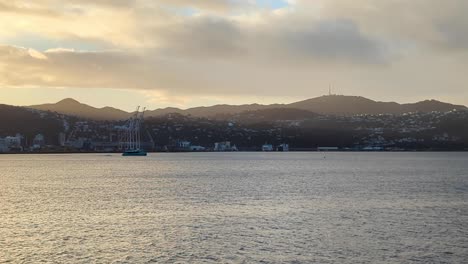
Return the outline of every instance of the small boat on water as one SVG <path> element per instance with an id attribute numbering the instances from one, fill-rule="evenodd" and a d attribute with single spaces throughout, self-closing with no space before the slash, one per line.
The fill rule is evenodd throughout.
<path id="1" fill-rule="evenodd" d="M 144 117 L 145 107 L 142 112 L 139 112 L 139 107 L 138 107 L 133 117 L 130 118 L 124 128 L 123 136 L 121 139 L 121 144 L 124 151 L 121 156 L 147 156 L 147 152 L 141 148 L 141 142 L 140 144 L 141 139 L 140 132 Z"/>
<path id="2" fill-rule="evenodd" d="M 123 152 L 122 156 L 147 156 L 147 152 L 143 150 L 139 149 L 135 149 L 137 150 L 127 150 Z"/>

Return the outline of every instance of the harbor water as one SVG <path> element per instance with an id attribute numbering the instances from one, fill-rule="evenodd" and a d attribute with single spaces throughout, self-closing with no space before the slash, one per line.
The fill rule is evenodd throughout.
<path id="1" fill-rule="evenodd" d="M 468 153 L 306 153 L 253 153 L 152 153 L 145 157 L 123 157 L 119 154 L 19 155 L 0 155 L 0 262 L 27 263 L 468 263 Z"/>

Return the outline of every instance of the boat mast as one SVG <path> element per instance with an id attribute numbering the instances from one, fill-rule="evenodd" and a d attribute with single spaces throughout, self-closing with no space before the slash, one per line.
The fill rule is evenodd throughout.
<path id="1" fill-rule="evenodd" d="M 138 106 L 136 110 L 136 111 L 133 122 L 131 132 L 132 130 L 132 149 L 137 149 L 138 141 L 137 142 L 138 138 L 139 130 L 138 132 L 139 127 L 138 122 L 138 118 L 140 106 Z"/>
<path id="2" fill-rule="evenodd" d="M 128 119 L 124 129 L 123 130 L 124 132 L 120 138 L 120 146 L 126 150 L 141 150 L 141 134 L 140 134 L 146 108 L 143 108 L 142 112 L 140 112 L 140 105 L 136 109 L 136 110 L 132 116 Z"/>
<path id="3" fill-rule="evenodd" d="M 144 107 L 141 113 L 138 117 L 137 120 L 138 120 L 137 131 L 137 145 L 138 149 L 141 149 L 141 136 L 140 129 L 141 131 L 141 126 L 144 120 L 144 113 L 146 109 L 146 107 Z"/>

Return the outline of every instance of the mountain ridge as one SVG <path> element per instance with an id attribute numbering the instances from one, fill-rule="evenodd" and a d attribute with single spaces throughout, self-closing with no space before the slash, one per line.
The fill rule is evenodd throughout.
<path id="1" fill-rule="evenodd" d="M 331 95 L 327 95 L 308 99 L 288 104 L 276 104 L 264 105 L 255 103 L 239 105 L 220 104 L 211 106 L 203 106 L 184 109 L 169 107 L 145 111 L 145 117 L 155 117 L 173 113 L 198 117 L 208 117 L 225 116 L 237 114 L 248 111 L 253 111 L 269 109 L 294 109 L 305 110 L 319 114 L 338 115 L 379 114 L 401 114 L 409 112 L 423 112 L 459 110 L 468 110 L 466 106 L 447 103 L 432 99 L 420 101 L 415 103 L 400 104 L 395 102 L 386 102 L 376 101 L 360 96 Z M 26 106 L 30 108 L 43 111 L 48 111 L 90 119 L 101 120 L 123 120 L 128 118 L 134 113 L 125 111 L 109 106 L 98 108 L 85 104 L 79 102 L 72 98 L 66 98 L 55 103 Z"/>
<path id="2" fill-rule="evenodd" d="M 97 108 L 80 102 L 72 98 L 65 98 L 56 103 L 52 103 L 37 105 L 27 106 L 27 108 L 30 108 L 43 111 L 49 111 L 67 115 L 76 116 L 89 119 L 104 120 L 119 120 L 128 118 L 132 114 L 125 111 L 112 107 L 106 106 L 101 108 Z"/>

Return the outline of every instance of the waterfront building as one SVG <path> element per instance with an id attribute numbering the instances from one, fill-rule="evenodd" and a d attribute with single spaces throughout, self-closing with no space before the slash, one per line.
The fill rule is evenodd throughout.
<path id="1" fill-rule="evenodd" d="M 272 151 L 274 150 L 273 145 L 269 144 L 264 144 L 262 147 L 262 151 Z"/>
<path id="2" fill-rule="evenodd" d="M 229 141 L 225 141 L 221 142 L 216 142 L 215 144 L 214 151 L 232 151 L 231 144 L 231 142 Z"/>
<path id="3" fill-rule="evenodd" d="M 6 144 L 8 148 L 21 148 L 22 144 L 22 135 L 18 134 L 14 135 L 16 136 L 9 136 L 5 137 L 5 144 Z"/>
<path id="4" fill-rule="evenodd" d="M 4 138 L 0 138 L 0 153 L 3 152 L 8 152 L 9 150 L 9 149 Z"/>
<path id="5" fill-rule="evenodd" d="M 34 149 L 39 149 L 45 145 L 45 139 L 43 135 L 42 134 L 38 134 L 34 137 L 33 142 L 32 146 L 33 148 Z"/>
<path id="6" fill-rule="evenodd" d="M 177 141 L 176 143 L 176 147 L 182 149 L 189 149 L 191 145 L 191 142 L 187 141 Z"/>
<path id="7" fill-rule="evenodd" d="M 66 137 L 65 133 L 61 132 L 60 131 L 58 138 L 59 145 L 63 147 L 64 145 L 65 147 L 66 141 Z"/>
<path id="8" fill-rule="evenodd" d="M 277 151 L 288 152 L 289 150 L 289 145 L 284 143 L 282 144 L 277 147 Z"/>

